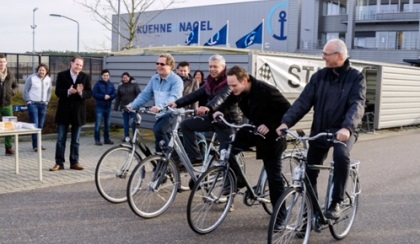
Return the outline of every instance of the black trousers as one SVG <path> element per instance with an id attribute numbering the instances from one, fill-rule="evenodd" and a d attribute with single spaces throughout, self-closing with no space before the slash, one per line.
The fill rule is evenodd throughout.
<path id="1" fill-rule="evenodd" d="M 197 144 L 195 132 L 200 132 L 215 131 L 220 144 L 219 149 L 227 149 L 229 144 L 230 139 L 229 137 L 231 133 L 232 129 L 223 124 L 219 123 L 212 123 L 213 119 L 210 119 L 209 115 L 205 115 L 201 116 L 198 116 L 182 121 L 180 125 L 181 130 L 183 137 L 184 148 L 189 158 L 192 162 L 203 159 Z"/>
<path id="2" fill-rule="evenodd" d="M 278 141 L 268 139 L 263 139 L 241 129 L 236 135 L 235 143 L 234 141 L 232 153 L 236 155 L 241 149 L 245 149 L 256 145 L 257 146 L 257 154 L 261 155 L 262 160 L 267 174 L 267 178 L 269 186 L 271 204 L 274 207 L 277 201 L 280 197 L 284 190 L 284 184 L 281 172 L 282 171 L 281 156 L 283 152 L 287 147 L 287 143 L 285 139 L 278 140 Z M 239 176 L 237 172 L 238 168 L 232 167 L 238 177 L 238 187 L 240 187 L 240 182 L 243 181 Z M 258 152 L 259 150 L 263 150 L 264 152 Z"/>
<path id="3" fill-rule="evenodd" d="M 332 196 L 332 201 L 338 203 L 343 201 L 345 192 L 345 186 L 349 173 L 351 160 L 350 159 L 350 152 L 356 140 L 356 136 L 351 135 L 348 141 L 344 142 L 347 146 L 337 143 L 327 142 L 325 139 L 321 140 L 311 141 L 309 147 L 307 156 L 308 164 L 322 165 L 326 158 L 330 148 L 333 147 L 334 175 L 334 184 Z M 317 178 L 319 174 L 319 170 L 311 170 L 307 169 L 307 174 L 310 181 L 315 188 L 317 184 Z"/>

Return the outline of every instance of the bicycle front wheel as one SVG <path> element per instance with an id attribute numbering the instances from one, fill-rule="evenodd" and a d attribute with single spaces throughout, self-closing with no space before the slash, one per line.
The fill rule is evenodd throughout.
<path id="1" fill-rule="evenodd" d="M 141 156 L 136 152 L 131 156 L 133 148 L 127 147 L 116 146 L 107 150 L 100 158 L 96 167 L 95 174 L 95 183 L 98 191 L 104 199 L 112 203 L 121 203 L 127 201 L 126 192 L 128 179 L 135 166 L 142 160 Z"/>
<path id="2" fill-rule="evenodd" d="M 271 217 L 268 230 L 268 243 L 306 243 L 308 242 L 311 229 L 311 221 L 313 213 L 311 202 L 307 194 L 304 194 L 300 188 L 287 188 L 279 199 L 274 208 Z"/>
<path id="3" fill-rule="evenodd" d="M 175 165 L 172 161 L 168 162 L 166 158 L 158 155 L 153 155 L 146 158 L 139 164 L 135 168 L 129 179 L 127 189 L 127 197 L 129 205 L 133 212 L 137 215 L 144 218 L 152 218 L 160 215 L 168 208 L 175 199 L 179 183 L 179 174 Z"/>
<path id="4" fill-rule="evenodd" d="M 355 170 L 350 170 L 350 174 L 347 180 L 344 199 L 340 206 L 342 212 L 341 217 L 337 220 L 332 221 L 329 227 L 330 231 L 332 235 L 336 240 L 340 240 L 347 236 L 354 222 L 358 207 L 358 202 L 360 190 L 360 185 L 358 175 Z"/>
<path id="5" fill-rule="evenodd" d="M 230 170 L 223 166 L 213 167 L 199 177 L 190 194 L 187 206 L 187 216 L 188 222 L 193 231 L 200 234 L 206 234 L 216 229 L 223 221 L 226 217 L 233 202 L 234 194 L 234 189 L 236 189 L 234 178 Z"/>
<path id="6" fill-rule="evenodd" d="M 298 163 L 300 162 L 298 157 L 290 155 L 289 155 L 287 156 L 286 156 L 281 159 L 282 167 L 282 175 L 285 188 L 286 187 L 290 186 L 290 185 L 292 182 L 292 177 L 293 169 L 300 164 Z"/>

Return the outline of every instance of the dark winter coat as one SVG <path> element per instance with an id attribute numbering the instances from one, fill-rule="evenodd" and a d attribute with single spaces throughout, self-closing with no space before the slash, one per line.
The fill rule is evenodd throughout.
<path id="1" fill-rule="evenodd" d="M 313 74 L 309 82 L 305 87 L 303 91 L 283 118 L 283 122 L 290 128 L 294 125 L 313 107 L 314 111 L 311 131 L 311 135 L 327 131 L 334 133 L 340 129 L 345 128 L 349 129 L 351 133 L 356 133 L 356 129 L 361 121 L 364 113 L 364 108 L 366 97 L 366 82 L 363 74 L 359 71 L 351 67 L 348 59 L 342 67 L 336 68 L 324 68 Z"/>
<path id="2" fill-rule="evenodd" d="M 270 158 L 279 156 L 284 145 L 281 145 L 282 142 L 277 142 L 276 140 L 278 136 L 275 129 L 281 124 L 281 120 L 283 116 L 290 107 L 290 103 L 280 92 L 277 88 L 263 81 L 258 80 L 251 76 L 250 77 L 251 87 L 250 91 L 246 93 L 244 92 L 236 96 L 232 93 L 227 98 L 224 104 L 219 107 L 222 109 L 226 106 L 230 106 L 233 104 L 238 104 L 245 117 L 249 120 L 249 122 L 257 127 L 264 124 L 269 130 L 264 139 L 258 136 L 251 137 L 244 135 L 243 139 L 237 136 L 237 137 L 234 143 L 240 147 L 241 140 L 245 145 L 250 143 L 245 142 L 245 140 L 254 140 L 254 143 L 257 147 L 257 159 Z"/>
<path id="3" fill-rule="evenodd" d="M 130 81 L 126 83 L 122 82 L 118 87 L 116 94 L 116 97 L 114 105 L 114 109 L 115 111 L 119 110 L 124 106 L 132 102 L 138 95 L 141 92 L 140 87 L 135 81 L 136 80 L 130 80 Z"/>
<path id="4" fill-rule="evenodd" d="M 57 74 L 56 84 L 56 88 L 55 93 L 59 99 L 57 108 L 56 113 L 55 122 L 59 124 L 68 124 L 76 126 L 83 126 L 86 122 L 86 108 L 85 99 L 89 99 L 92 95 L 91 82 L 90 76 L 83 72 L 80 72 L 77 77 L 76 81 L 74 84 L 69 70 L 63 71 Z M 81 96 L 77 93 L 68 95 L 68 91 L 71 85 L 75 89 L 77 88 L 77 84 L 83 84 L 84 88 Z"/>
<path id="5" fill-rule="evenodd" d="M 109 80 L 106 83 L 104 80 L 100 79 L 95 84 L 92 90 L 92 94 L 94 98 L 96 103 L 96 107 L 107 109 L 111 109 L 112 101 L 112 100 L 116 98 L 116 90 L 113 83 Z M 109 99 L 105 100 L 105 95 L 109 95 L 110 97 Z"/>
<path id="6" fill-rule="evenodd" d="M 13 74 L 8 69 L 7 75 L 4 81 L 0 83 L 0 107 L 4 106 L 8 106 L 11 105 L 12 96 L 13 96 L 18 93 L 17 92 L 19 87 L 19 85 L 15 78 Z"/>
<path id="7" fill-rule="evenodd" d="M 222 76 L 217 80 L 220 82 L 216 82 L 216 80 L 210 76 L 206 78 L 205 84 L 195 91 L 181 98 L 176 101 L 177 107 L 183 107 L 190 104 L 198 101 L 201 99 L 206 98 L 207 102 L 205 106 L 210 109 L 209 116 L 212 116 L 213 113 L 218 110 L 220 106 L 231 93 L 231 91 L 227 84 L 226 80 L 227 78 L 224 72 Z M 223 112 L 227 120 L 236 124 L 241 124 L 243 121 L 243 115 L 239 108 L 237 104 L 234 104 L 224 107 Z"/>

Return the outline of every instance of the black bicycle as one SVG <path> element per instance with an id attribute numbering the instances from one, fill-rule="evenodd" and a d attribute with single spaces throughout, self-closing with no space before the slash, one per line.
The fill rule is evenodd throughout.
<path id="1" fill-rule="evenodd" d="M 333 187 L 333 172 L 334 162 L 331 162 L 329 166 L 317 165 L 309 165 L 306 158 L 307 148 L 307 141 L 316 139 L 323 136 L 326 136 L 335 143 L 343 143 L 332 139 L 335 134 L 329 133 L 320 133 L 312 137 L 305 136 L 302 131 L 298 134 L 286 129 L 286 133 L 291 136 L 297 141 L 296 146 L 300 142 L 304 144 L 303 149 L 298 147 L 290 152 L 287 158 L 294 158 L 292 160 L 299 163 L 293 170 L 293 178 L 291 186 L 287 187 L 274 208 L 271 218 L 268 230 L 268 243 L 308 243 L 310 235 L 312 229 L 318 232 L 328 227 L 334 239 L 340 240 L 347 236 L 354 222 L 358 207 L 358 201 L 361 191 L 358 173 L 360 161 L 352 160 L 348 178 L 345 189 L 345 196 L 340 205 L 342 212 L 341 217 L 335 220 L 325 218 L 325 212 L 331 202 Z M 324 204 L 322 204 L 306 175 L 306 169 L 317 170 L 327 170 L 329 174 Z"/>

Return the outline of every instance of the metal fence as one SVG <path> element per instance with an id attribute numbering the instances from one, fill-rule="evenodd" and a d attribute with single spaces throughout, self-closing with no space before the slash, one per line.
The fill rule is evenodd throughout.
<path id="1" fill-rule="evenodd" d="M 13 73 L 20 84 L 24 84 L 28 76 L 34 73 L 36 68 L 40 63 L 44 63 L 48 65 L 49 69 L 49 73 L 53 81 L 54 86 L 56 74 L 62 71 L 70 68 L 70 61 L 75 56 L 71 55 L 54 55 L 26 54 L 6 53 L 7 57 L 7 66 L 9 71 Z M 100 73 L 103 68 L 103 56 L 83 56 L 84 60 L 84 64 L 83 71 L 90 75 L 93 83 L 100 75 Z"/>

